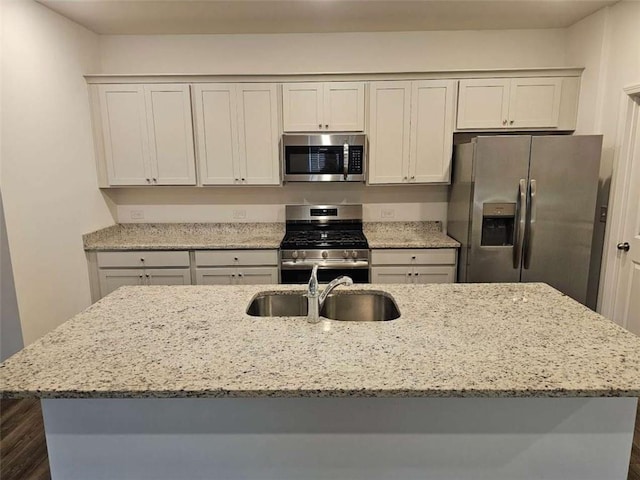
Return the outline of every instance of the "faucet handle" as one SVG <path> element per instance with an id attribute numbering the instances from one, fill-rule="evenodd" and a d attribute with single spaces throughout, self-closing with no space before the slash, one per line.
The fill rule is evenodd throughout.
<path id="1" fill-rule="evenodd" d="M 308 295 L 311 296 L 316 296 L 318 293 L 318 282 L 317 277 L 318 265 L 314 263 L 312 270 L 311 276 L 308 283 Z"/>

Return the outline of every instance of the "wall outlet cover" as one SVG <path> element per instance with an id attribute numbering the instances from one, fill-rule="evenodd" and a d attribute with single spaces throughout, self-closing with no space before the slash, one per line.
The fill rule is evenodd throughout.
<path id="1" fill-rule="evenodd" d="M 395 217 L 395 210 L 392 208 L 382 208 L 380 212 L 380 215 L 382 219 L 391 219 Z"/>
<path id="2" fill-rule="evenodd" d="M 131 210 L 130 215 L 131 220 L 144 220 L 144 211 L 142 210 Z"/>
<path id="3" fill-rule="evenodd" d="M 247 213 L 245 209 L 234 209 L 233 212 L 233 218 L 236 219 L 246 219 L 246 217 Z"/>

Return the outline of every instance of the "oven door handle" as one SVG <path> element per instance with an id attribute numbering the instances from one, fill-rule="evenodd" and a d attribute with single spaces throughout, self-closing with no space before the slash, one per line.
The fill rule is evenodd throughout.
<path id="1" fill-rule="evenodd" d="M 342 269 L 346 270 L 351 269 L 365 269 L 369 268 L 369 262 L 366 260 L 352 260 L 336 262 L 316 261 L 303 261 L 283 260 L 280 267 L 284 270 L 291 270 L 310 269 L 317 264 L 319 269 Z"/>

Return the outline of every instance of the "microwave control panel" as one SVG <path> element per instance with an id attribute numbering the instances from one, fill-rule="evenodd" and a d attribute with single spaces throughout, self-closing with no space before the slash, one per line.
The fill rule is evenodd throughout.
<path id="1" fill-rule="evenodd" d="M 362 164 L 363 166 L 363 147 L 359 146 L 350 146 L 349 151 L 349 160 L 348 173 L 362 173 L 363 171 Z"/>

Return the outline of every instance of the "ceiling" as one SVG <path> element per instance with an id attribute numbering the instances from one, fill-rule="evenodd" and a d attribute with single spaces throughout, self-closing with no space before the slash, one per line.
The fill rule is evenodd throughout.
<path id="1" fill-rule="evenodd" d="M 243 33 L 316 33 L 335 32 L 452 30 L 475 29 L 564 28 L 605 6 L 614 4 L 617 0 L 362 0 L 36 0 L 40 3 L 99 34 L 220 34 Z"/>

